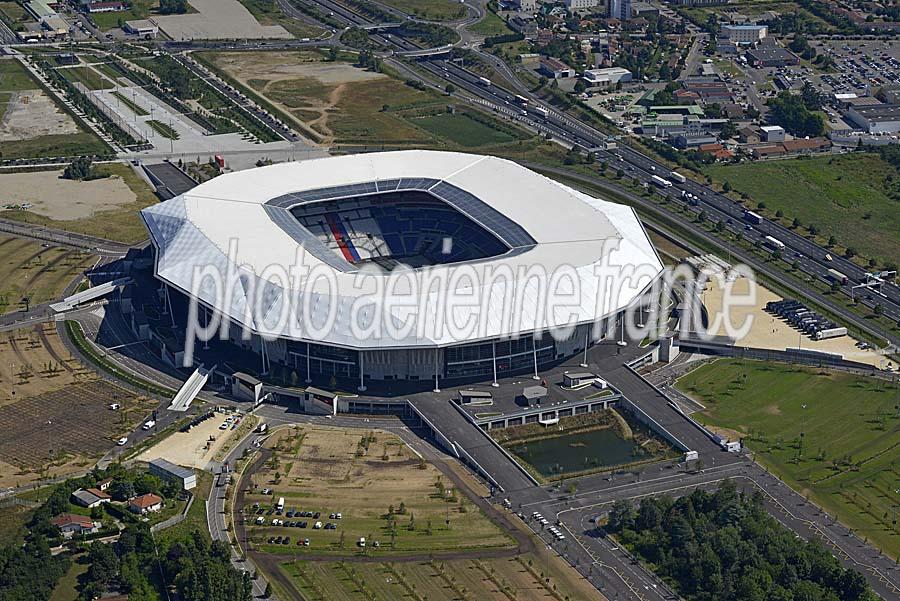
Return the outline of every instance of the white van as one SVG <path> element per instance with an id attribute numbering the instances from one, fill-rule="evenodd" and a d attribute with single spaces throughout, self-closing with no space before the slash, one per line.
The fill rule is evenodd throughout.
<path id="1" fill-rule="evenodd" d="M 284 508 L 284 504 L 285 502 L 283 497 L 280 497 L 278 502 L 277 505 L 277 510 L 281 512 Z"/>

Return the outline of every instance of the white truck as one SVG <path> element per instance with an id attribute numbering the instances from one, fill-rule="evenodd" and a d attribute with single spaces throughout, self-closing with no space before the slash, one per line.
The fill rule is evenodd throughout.
<path id="1" fill-rule="evenodd" d="M 491 80 L 488 79 L 484 77 L 479 77 L 479 83 L 484 86 L 491 86 Z"/>
<path id="2" fill-rule="evenodd" d="M 672 182 L 668 180 L 657 175 L 652 175 L 651 180 L 654 184 L 662 188 L 672 187 Z"/>
<path id="3" fill-rule="evenodd" d="M 549 118 L 550 113 L 548 109 L 544 108 L 545 107 L 536 106 L 535 108 L 534 106 L 534 111 L 539 114 L 544 118 Z"/>
<path id="4" fill-rule="evenodd" d="M 774 250 L 785 250 L 785 244 L 776 238 L 769 236 L 765 236 L 764 240 L 764 244 Z"/>
<path id="5" fill-rule="evenodd" d="M 686 183 L 687 179 L 684 175 L 681 174 L 674 171 L 673 170 L 670 174 L 671 178 L 676 181 L 682 184 Z"/>

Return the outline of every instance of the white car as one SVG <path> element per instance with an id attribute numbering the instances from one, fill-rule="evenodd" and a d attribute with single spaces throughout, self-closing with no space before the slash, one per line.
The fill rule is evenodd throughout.
<path id="1" fill-rule="evenodd" d="M 121 408 L 121 405 L 118 403 L 113 403 L 109 405 L 109 409 L 112 410 L 117 410 Z"/>
<path id="2" fill-rule="evenodd" d="M 219 427 L 220 430 L 227 430 L 229 426 L 228 422 L 223 422 Z"/>
<path id="3" fill-rule="evenodd" d="M 128 440 L 128 438 L 126 437 L 120 437 L 122 438 L 118 439 L 116 444 L 119 446 L 123 446 L 127 444 Z"/>
<path id="4" fill-rule="evenodd" d="M 145 430 L 149 430 L 155 426 L 156 422 L 153 420 L 149 420 L 143 424 L 142 429 Z"/>

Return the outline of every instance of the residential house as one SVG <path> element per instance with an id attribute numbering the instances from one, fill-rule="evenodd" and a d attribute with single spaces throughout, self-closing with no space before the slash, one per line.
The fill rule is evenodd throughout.
<path id="1" fill-rule="evenodd" d="M 150 512 L 155 512 L 161 510 L 162 506 L 162 498 L 152 493 L 148 493 L 132 498 L 128 503 L 128 507 L 130 511 L 143 515 Z"/>

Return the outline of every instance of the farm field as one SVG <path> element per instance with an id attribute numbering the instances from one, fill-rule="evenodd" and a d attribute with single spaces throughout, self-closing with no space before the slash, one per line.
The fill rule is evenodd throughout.
<path id="1" fill-rule="evenodd" d="M 51 246 L 45 246 L 40 243 L 26 239 L 0 236 L 0 298 L 0 313 L 19 309 L 22 297 L 27 295 L 32 305 L 58 298 L 63 290 L 75 277 L 94 264 L 96 257 L 80 251 Z"/>
<path id="2" fill-rule="evenodd" d="M 247 87 L 251 94 L 259 95 L 285 114 L 312 137 L 324 145 L 372 145 L 396 147 L 439 148 L 446 150 L 478 150 L 500 154 L 506 146 L 531 136 L 487 117 L 470 117 L 467 109 L 456 106 L 454 116 L 447 113 L 449 98 L 431 91 L 418 90 L 387 74 L 361 69 L 347 62 L 327 62 L 322 54 L 307 51 L 288 55 L 260 52 L 234 53 L 205 53 L 201 56 L 227 76 Z"/>
<path id="3" fill-rule="evenodd" d="M 46 171 L 24 174 L 0 175 L 0 187 L 4 187 L 4 181 L 12 182 L 24 178 L 28 185 L 17 199 L 17 203 L 30 202 L 37 206 L 35 210 L 7 210 L 0 213 L 3 218 L 49 226 L 69 231 L 127 243 L 136 243 L 148 237 L 138 213 L 139 210 L 159 201 L 150 186 L 127 165 L 120 163 L 108 163 L 94 166 L 97 172 L 108 174 L 109 178 L 78 182 L 59 180 L 59 171 Z M 61 197 L 56 191 L 59 186 L 73 186 Z M 12 189 L 12 185 L 7 183 L 7 189 Z"/>
<path id="4" fill-rule="evenodd" d="M 556 559 L 551 563 L 550 582 L 545 582 L 541 576 L 547 565 L 545 559 L 526 554 L 518 558 L 390 563 L 344 563 L 328 562 L 284 563 L 283 568 L 308 601 L 360 601 L 373 599 L 386 600 L 406 598 L 418 601 L 537 601 L 567 599 L 583 601 L 599 601 L 605 599 L 598 591 L 589 585 L 567 565 Z"/>
<path id="5" fill-rule="evenodd" d="M 99 379 L 92 370 L 83 366 L 69 354 L 51 324 L 41 324 L 33 327 L 4 333 L 0 337 L 0 422 L 0 487 L 23 485 L 43 477 L 65 475 L 81 470 L 91 464 L 113 445 L 113 441 L 144 418 L 155 404 L 152 400 L 135 395 Z M 121 404 L 121 410 L 111 411 L 107 406 L 113 402 Z"/>
<path id="6" fill-rule="evenodd" d="M 708 409 L 694 416 L 706 424 L 723 429 L 723 433 L 742 438 L 758 460 L 796 489 L 893 557 L 900 555 L 900 530 L 896 522 L 900 501 L 896 486 L 900 478 L 897 463 L 900 458 L 900 417 L 897 409 L 900 398 L 896 385 L 843 373 L 773 363 L 721 359 L 696 370 L 678 380 L 677 388 L 705 405 Z"/>
<path id="7" fill-rule="evenodd" d="M 861 256 L 894 261 L 900 254 L 900 239 L 896 234 L 900 229 L 900 213 L 895 209 L 896 202 L 888 196 L 888 190 L 896 184 L 897 170 L 874 154 L 854 153 L 848 155 L 748 163 L 739 165 L 711 165 L 705 172 L 719 182 L 727 181 L 735 191 L 749 193 L 753 206 L 764 201 L 766 217 L 774 218 L 777 210 L 784 212 L 783 224 L 789 225 L 796 216 L 804 227 L 813 224 L 819 228 L 821 237 L 826 241 L 833 234 L 840 248 L 854 247 Z"/>
<path id="8" fill-rule="evenodd" d="M 110 150 L 105 143 L 73 119 L 56 100 L 48 95 L 16 59 L 0 60 L 0 143 L 2 147 L 2 159 L 103 154 Z"/>
<path id="9" fill-rule="evenodd" d="M 261 469 L 251 476 L 251 492 L 245 495 L 243 510 L 246 517 L 249 542 L 253 549 L 288 556 L 310 553 L 340 556 L 361 555 L 369 551 L 385 556 L 425 554 L 436 552 L 514 549 L 512 539 L 490 521 L 465 495 L 444 479 L 435 467 L 421 459 L 395 435 L 380 431 L 367 432 L 318 427 L 295 427 L 274 433 L 265 445 L 273 452 Z M 320 512 L 320 517 L 292 518 L 282 515 L 284 520 L 307 521 L 308 528 L 272 526 L 270 521 L 278 515 L 265 513 L 282 496 L 285 500 L 285 512 L 301 511 Z M 269 544 L 270 537 L 292 536 L 293 545 Z M 312 528 L 316 521 L 338 525 L 334 530 Z M 310 547 L 297 546 L 298 537 L 310 537 Z M 365 550 L 356 545 L 360 536 L 371 542 Z M 341 520 L 329 518 L 332 512 L 342 512 Z M 265 525 L 256 526 L 257 516 L 265 519 Z M 273 490 L 271 495 L 260 494 L 265 487 Z M 380 549 L 371 548 L 374 541 L 380 541 Z"/>

